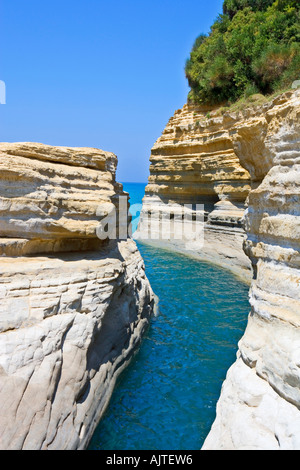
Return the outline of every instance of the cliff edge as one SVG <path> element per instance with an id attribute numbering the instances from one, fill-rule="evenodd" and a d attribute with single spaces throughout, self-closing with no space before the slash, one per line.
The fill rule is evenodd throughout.
<path id="1" fill-rule="evenodd" d="M 119 212 L 119 196 L 129 196 L 115 180 L 117 157 L 113 154 L 96 149 L 56 147 L 32 143 L 1 143 L 0 148 L 0 297 L 1 301 L 0 322 L 0 448 L 4 450 L 62 450 L 85 449 L 108 404 L 117 377 L 127 364 L 139 343 L 153 312 L 153 293 L 146 276 L 143 261 L 132 239 L 100 240 L 96 233 L 100 221 L 114 209 Z"/>
<path id="2" fill-rule="evenodd" d="M 150 159 L 150 173 L 139 224 L 135 237 L 148 243 L 164 246 L 219 265 L 230 270 L 244 281 L 250 283 L 252 275 L 250 262 L 243 250 L 245 235 L 242 223 L 246 202 L 251 186 L 251 177 L 249 171 L 241 163 L 236 151 L 235 137 L 241 124 L 241 116 L 237 113 L 228 113 L 223 115 L 205 106 L 198 106 L 188 103 L 181 109 L 176 111 L 169 121 L 161 136 L 152 147 Z M 201 240 L 199 236 L 191 240 L 188 225 L 182 230 L 183 211 L 189 211 L 191 220 L 199 221 L 198 227 L 205 225 Z M 159 221 L 165 217 L 171 217 L 171 236 L 166 236 L 164 228 L 159 227 Z M 191 231 L 197 227 L 191 227 Z"/>
<path id="3" fill-rule="evenodd" d="M 300 353 L 299 317 L 300 309 L 300 137 L 300 92 L 296 91 L 279 97 L 262 115 L 260 128 L 265 130 L 253 137 L 250 124 L 245 123 L 237 139 L 240 161 L 251 172 L 255 187 L 250 191 L 245 219 L 246 240 L 245 251 L 251 260 L 254 272 L 250 290 L 250 302 L 251 308 L 245 333 L 240 341 L 236 361 L 228 372 L 217 407 L 216 419 L 202 449 L 267 449 L 300 450 L 300 381 L 299 377 Z M 260 151 L 255 151 L 257 141 Z"/>
<path id="4" fill-rule="evenodd" d="M 250 311 L 247 328 L 238 346 L 237 360 L 228 372 L 217 407 L 216 419 L 202 449 L 300 449 L 300 354 L 299 318 L 300 306 L 300 153 L 300 90 L 291 90 L 257 106 L 250 106 L 239 111 L 205 108 L 188 103 L 171 118 L 162 135 L 152 147 L 149 183 L 146 189 L 137 237 L 148 243 L 159 244 L 220 265 L 227 268 L 250 284 Z M 190 205 L 192 216 L 197 219 L 197 203 L 204 218 L 198 222 L 204 229 L 203 243 L 197 246 L 197 240 L 191 244 L 187 237 L 176 237 L 178 227 L 183 224 L 179 209 L 186 204 Z M 171 214 L 173 231 L 167 240 L 159 226 L 163 214 Z"/>

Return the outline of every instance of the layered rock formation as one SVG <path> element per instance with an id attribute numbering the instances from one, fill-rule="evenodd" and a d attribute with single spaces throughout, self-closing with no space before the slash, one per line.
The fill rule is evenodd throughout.
<path id="1" fill-rule="evenodd" d="M 99 220 L 116 208 L 118 209 L 119 197 L 123 195 L 122 188 L 115 180 L 117 158 L 114 154 L 96 149 L 54 147 L 33 143 L 0 143 L 0 169 L 1 173 L 0 188 L 0 214 L 1 220 L 0 237 L 5 237 L 4 243 L 0 242 L 0 254 L 13 255 L 37 253 L 84 250 L 96 248 L 103 245 L 95 233 L 99 224 Z"/>
<path id="2" fill-rule="evenodd" d="M 245 237 L 241 222 L 244 214 L 245 202 L 251 187 L 251 177 L 248 170 L 242 165 L 236 152 L 234 138 L 240 125 L 240 116 L 234 113 L 220 114 L 215 110 L 210 110 L 187 103 L 181 110 L 177 110 L 167 125 L 162 135 L 153 146 L 151 153 L 150 175 L 143 203 L 143 208 L 136 237 L 150 243 L 160 244 L 224 266 L 248 282 L 251 278 L 251 265 L 242 248 Z M 180 231 L 181 217 L 172 216 L 174 228 L 167 241 L 162 228 L 159 234 L 151 235 L 149 227 L 150 219 L 162 218 L 171 212 L 175 214 L 183 211 L 185 205 L 191 207 L 192 217 L 199 218 L 199 225 L 205 223 L 204 240 L 194 239 L 192 244 L 187 232 L 187 237 L 174 237 L 174 232 Z"/>
<path id="3" fill-rule="evenodd" d="M 251 310 L 246 331 L 238 346 L 237 360 L 228 372 L 217 407 L 216 419 L 202 449 L 300 449 L 300 347 L 299 324 L 300 300 L 300 90 L 285 93 L 262 105 L 235 112 L 203 109 L 187 104 L 171 118 L 164 132 L 152 149 L 149 184 L 146 189 L 141 220 L 137 236 L 149 243 L 158 243 L 225 266 L 251 283 L 250 292 Z M 179 215 L 183 204 L 192 204 L 191 211 L 196 214 L 196 204 L 203 204 L 204 243 L 198 246 L 195 240 L 192 245 L 186 238 L 174 239 L 182 220 Z M 169 239 L 163 238 L 164 230 L 158 230 L 158 222 L 166 213 L 172 213 L 173 227 Z M 157 222 L 151 239 L 151 219 Z"/>
<path id="4" fill-rule="evenodd" d="M 254 188 L 250 193 L 245 221 L 247 236 L 244 249 L 252 261 L 254 276 L 250 291 L 251 310 L 245 334 L 240 341 L 236 362 L 228 372 L 217 408 L 217 417 L 202 449 L 300 449 L 300 336 L 299 332 L 300 296 L 300 92 L 285 94 L 266 107 L 256 123 L 245 121 L 236 138 L 240 160 L 248 169 L 255 183 Z"/>
<path id="5" fill-rule="evenodd" d="M 0 205 L 1 209 L 0 244 L 0 296 L 1 300 L 0 327 L 0 449 L 56 449 L 60 450 L 85 449 L 108 403 L 117 377 L 127 364 L 139 343 L 153 310 L 153 294 L 144 270 L 144 265 L 133 239 L 98 239 L 97 229 L 109 214 L 119 211 L 119 195 L 127 200 L 127 195 L 115 180 L 117 158 L 113 154 L 96 149 L 51 147 L 40 144 L 22 143 L 18 144 L 0 144 Z M 125 228 L 118 224 L 118 231 Z"/>

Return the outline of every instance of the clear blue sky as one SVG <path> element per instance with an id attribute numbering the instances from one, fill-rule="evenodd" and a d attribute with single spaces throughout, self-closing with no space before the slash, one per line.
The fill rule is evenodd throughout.
<path id="1" fill-rule="evenodd" d="M 196 37 L 201 33 L 206 33 L 222 9 L 223 0 L 48 0 L 0 0 L 0 79 L 6 82 L 6 105 L 0 105 L 0 140 L 6 142 L 27 141 L 40 142 L 52 145 L 95 147 L 114 152 L 119 160 L 117 179 L 123 182 L 146 182 L 149 174 L 149 159 L 151 148 L 175 110 L 183 106 L 189 90 L 184 71 L 184 65 Z"/>

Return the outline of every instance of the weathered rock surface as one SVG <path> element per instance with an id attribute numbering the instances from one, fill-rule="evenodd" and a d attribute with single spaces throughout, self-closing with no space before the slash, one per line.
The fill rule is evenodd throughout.
<path id="1" fill-rule="evenodd" d="M 133 240 L 99 240 L 95 232 L 101 218 L 110 211 L 112 205 L 118 206 L 117 195 L 123 195 L 122 186 L 115 182 L 116 156 L 96 149 L 80 149 L 60 148 L 28 143 L 24 144 L 0 144 L 1 249 L 0 268 L 0 449 L 60 450 L 85 449 L 109 401 L 117 377 L 127 364 L 139 343 L 153 312 L 153 294 L 145 273 L 143 261 Z"/>
<path id="2" fill-rule="evenodd" d="M 236 151 L 237 144 L 235 137 L 241 123 L 241 117 L 237 113 L 218 114 L 217 110 L 208 112 L 208 109 L 187 103 L 181 110 L 177 110 L 168 123 L 162 135 L 153 146 L 150 159 L 150 174 L 138 229 L 135 237 L 148 243 L 165 245 L 164 230 L 160 230 L 160 237 L 151 237 L 148 230 L 149 220 L 158 218 L 159 214 L 176 213 L 183 205 L 191 205 L 196 217 L 197 212 L 203 213 L 202 223 L 204 230 L 202 243 L 196 242 L 191 245 L 189 236 L 175 238 L 171 235 L 167 241 L 168 246 L 178 251 L 186 252 L 193 256 L 224 266 L 250 284 L 252 275 L 250 262 L 243 250 L 243 243 L 245 239 L 245 233 L 242 227 L 242 220 L 245 208 L 245 202 L 251 188 L 251 176 L 247 168 L 242 166 Z M 174 221 L 177 225 L 182 223 L 180 217 L 174 217 Z M 249 119 L 253 118 L 250 112 Z"/>
<path id="3" fill-rule="evenodd" d="M 92 249 L 102 245 L 96 233 L 102 211 L 103 217 L 118 205 L 118 196 L 123 195 L 122 186 L 115 181 L 117 157 L 111 153 L 96 149 L 55 147 L 33 143 L 0 143 L 0 215 L 1 219 L 0 238 L 11 239 L 9 243 L 0 242 L 0 253 L 10 255 L 26 253 L 70 251 Z"/>
<path id="4" fill-rule="evenodd" d="M 181 109 L 176 111 L 174 115 L 169 121 L 161 136 L 153 146 L 150 159 L 150 175 L 148 185 L 146 190 L 147 194 L 156 194 L 166 201 L 178 201 L 185 204 L 202 202 L 208 206 L 222 199 L 244 203 L 250 189 L 251 179 L 247 170 L 242 167 L 234 149 L 232 134 L 235 132 L 235 127 L 239 125 L 239 117 L 234 115 L 217 115 L 194 105 L 187 104 Z"/>
<path id="5" fill-rule="evenodd" d="M 188 104 L 174 114 L 152 149 L 149 182 L 144 200 L 140 223 L 136 236 L 148 243 L 163 245 L 224 266 L 250 283 L 250 300 L 251 310 L 246 331 L 238 346 L 237 359 L 228 372 L 217 407 L 216 419 L 202 449 L 300 449 L 300 338 L 299 334 L 300 294 L 300 92 L 296 90 L 285 93 L 262 105 L 235 112 L 205 109 Z M 182 226 L 181 207 L 190 203 L 192 214 L 197 215 L 197 204 L 202 205 L 203 244 L 197 239 L 192 242 L 186 237 L 176 237 Z M 164 237 L 165 230 L 160 228 L 159 222 L 172 212 L 172 229 L 168 237 Z M 152 218 L 154 222 L 154 237 L 149 236 Z"/>
<path id="6" fill-rule="evenodd" d="M 240 159 L 252 174 L 255 181 L 254 189 L 250 192 L 245 219 L 246 239 L 245 250 L 252 262 L 254 275 L 250 290 L 251 309 L 245 334 L 240 341 L 236 362 L 231 368 L 224 383 L 217 409 L 217 417 L 202 449 L 300 449 L 300 335 L 299 331 L 300 295 L 300 92 L 293 92 L 282 96 L 266 109 L 260 120 L 261 126 L 255 125 L 254 141 L 251 140 L 251 122 L 245 122 L 238 136 Z"/>
<path id="7" fill-rule="evenodd" d="M 134 238 L 154 246 L 163 247 L 203 260 L 214 263 L 227 268 L 245 282 L 250 284 L 251 278 L 251 264 L 243 249 L 243 243 L 245 239 L 244 230 L 239 225 L 244 213 L 228 201 L 222 202 L 223 207 L 216 204 L 214 210 L 207 215 L 202 207 L 198 210 L 189 209 L 189 204 L 185 207 L 177 202 L 166 203 L 158 196 L 150 196 L 146 195 L 143 200 L 143 206 L 138 229 L 134 234 Z M 214 216 L 218 223 L 210 223 Z M 226 203 L 230 206 L 225 208 Z"/>

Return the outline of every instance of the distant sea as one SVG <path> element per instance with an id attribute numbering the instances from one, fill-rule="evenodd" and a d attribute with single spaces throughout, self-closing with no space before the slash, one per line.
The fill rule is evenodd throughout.
<path id="1" fill-rule="evenodd" d="M 227 370 L 235 360 L 238 342 L 245 329 L 249 310 L 248 295 L 248 286 L 240 282 L 228 271 L 207 263 L 192 259 L 183 255 L 148 246 L 138 241 L 138 246 L 145 262 L 147 275 L 154 291 L 159 298 L 159 315 L 154 318 L 138 352 L 127 369 L 121 374 L 106 413 L 95 432 L 88 450 L 200 450 L 215 418 L 216 405 Z M 130 195 L 132 204 L 142 203 L 146 183 L 124 183 L 124 188 Z"/>
<path id="2" fill-rule="evenodd" d="M 130 200 L 129 200 L 131 208 L 130 210 L 132 217 L 132 234 L 136 230 L 138 225 L 139 219 L 139 209 L 141 209 L 142 204 L 142 200 L 144 196 L 147 183 L 123 183 L 123 187 L 124 191 L 128 192 L 130 196 Z"/>

